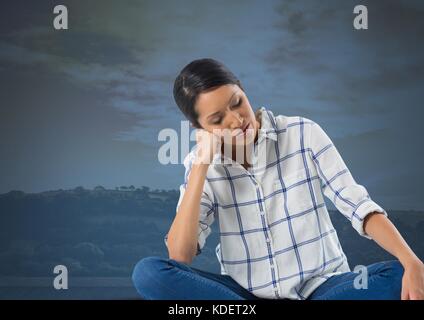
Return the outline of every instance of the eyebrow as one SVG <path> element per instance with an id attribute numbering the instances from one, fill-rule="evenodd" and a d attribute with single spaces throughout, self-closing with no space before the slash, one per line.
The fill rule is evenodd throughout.
<path id="1" fill-rule="evenodd" d="M 218 111 L 208 116 L 207 119 L 208 119 L 214 116 L 215 115 L 216 115 L 220 113 L 220 111 Z M 230 98 L 228 104 L 230 104 L 232 99 L 233 99 L 234 95 L 238 92 L 234 92 Z"/>

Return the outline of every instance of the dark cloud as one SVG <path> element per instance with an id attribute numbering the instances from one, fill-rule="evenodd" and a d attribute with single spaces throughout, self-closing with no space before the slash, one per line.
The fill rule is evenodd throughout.
<path id="1" fill-rule="evenodd" d="M 367 183 L 375 183 L 371 175 L 386 176 L 391 174 L 393 167 L 365 162 L 359 155 L 376 150 L 385 158 L 391 158 L 389 150 L 402 150 L 406 140 L 411 145 L 419 145 L 422 92 L 424 47 L 420 38 L 423 31 L 423 4 L 419 1 L 364 1 L 369 10 L 369 30 L 356 32 L 352 26 L 354 1 L 274 1 L 263 3 L 242 1 L 224 5 L 188 3 L 183 6 L 171 2 L 165 7 L 153 1 L 132 2 L 95 1 L 85 2 L 64 1 L 70 12 L 70 29 L 63 33 L 52 29 L 53 0 L 38 4 L 16 1 L 2 5 L 1 15 L 0 63 L 2 91 L 0 142 L 7 151 L 1 160 L 2 190 L 19 189 L 39 191 L 51 188 L 70 188 L 80 185 L 91 187 L 101 184 L 112 188 L 117 185 L 144 184 L 162 188 L 175 188 L 182 182 L 182 166 L 161 166 L 157 160 L 157 152 L 161 144 L 157 139 L 158 132 L 165 127 L 179 129 L 183 117 L 173 101 L 172 86 L 177 72 L 192 59 L 207 56 L 221 60 L 240 76 L 253 107 L 265 106 L 280 114 L 306 116 L 321 123 L 346 152 L 348 159 Z M 396 154 L 397 162 L 416 166 L 423 158 L 422 152 L 415 150 L 413 162 L 404 151 Z M 376 138 L 365 136 L 373 131 Z"/>
<path id="2" fill-rule="evenodd" d="M 282 80 L 291 81 L 287 73 L 287 68 L 294 69 L 299 77 L 308 78 L 323 90 L 329 85 L 341 96 L 363 95 L 378 91 L 406 88 L 412 84 L 424 81 L 423 67 L 424 46 L 420 40 L 421 35 L 424 31 L 424 25 L 422 17 L 423 7 L 422 3 L 410 1 L 367 1 L 363 3 L 369 7 L 369 29 L 365 31 L 358 31 L 353 28 L 353 7 L 358 4 L 353 1 L 323 1 L 311 3 L 310 1 L 284 1 L 276 9 L 280 16 L 280 22 L 275 25 L 281 35 L 281 39 L 276 47 L 270 51 L 266 60 L 270 65 L 270 70 L 276 73 L 282 72 Z"/>

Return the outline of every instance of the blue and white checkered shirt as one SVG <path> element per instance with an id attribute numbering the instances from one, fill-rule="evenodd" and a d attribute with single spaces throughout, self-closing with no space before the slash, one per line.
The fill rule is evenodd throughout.
<path id="1" fill-rule="evenodd" d="M 372 239 L 364 233 L 363 222 L 367 214 L 377 211 L 387 216 L 387 212 L 371 199 L 365 187 L 355 181 L 332 141 L 318 124 L 304 117 L 276 115 L 263 107 L 258 110 L 261 126 L 255 148 L 257 156 L 266 159 L 247 170 L 236 162 L 219 154 L 214 159 L 208 170 L 201 201 L 197 255 L 201 252 L 214 221 L 219 221 L 220 243 L 215 250 L 221 266 L 221 273 L 229 275 L 243 287 L 258 297 L 270 299 L 305 299 L 320 285 L 333 275 L 351 271 L 329 216 L 323 195 L 330 199 L 335 206 L 350 222 L 360 235 Z M 194 148 L 183 161 L 186 169 L 184 182 L 180 187 L 180 196 L 177 206 L 177 211 L 183 197 L 194 157 Z M 229 163 L 222 163 L 223 157 Z"/>

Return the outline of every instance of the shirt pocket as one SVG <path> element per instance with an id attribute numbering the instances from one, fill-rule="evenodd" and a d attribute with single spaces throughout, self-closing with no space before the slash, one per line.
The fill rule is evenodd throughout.
<path id="1" fill-rule="evenodd" d="M 282 177 L 283 183 L 281 183 L 280 179 L 274 181 L 273 186 L 278 198 L 287 208 L 289 215 L 295 215 L 304 213 L 305 211 L 313 208 L 312 197 L 316 198 L 315 191 L 312 178 L 308 181 L 308 177 L 306 169 L 301 169 Z M 309 175 L 311 175 L 310 171 Z"/>

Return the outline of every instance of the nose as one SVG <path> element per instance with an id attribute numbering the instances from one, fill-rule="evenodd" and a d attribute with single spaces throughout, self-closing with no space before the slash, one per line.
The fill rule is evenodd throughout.
<path id="1" fill-rule="evenodd" d="M 233 121 L 231 123 L 231 129 L 235 129 L 240 128 L 243 122 L 243 119 L 237 112 L 231 111 L 230 112 L 233 118 Z"/>

